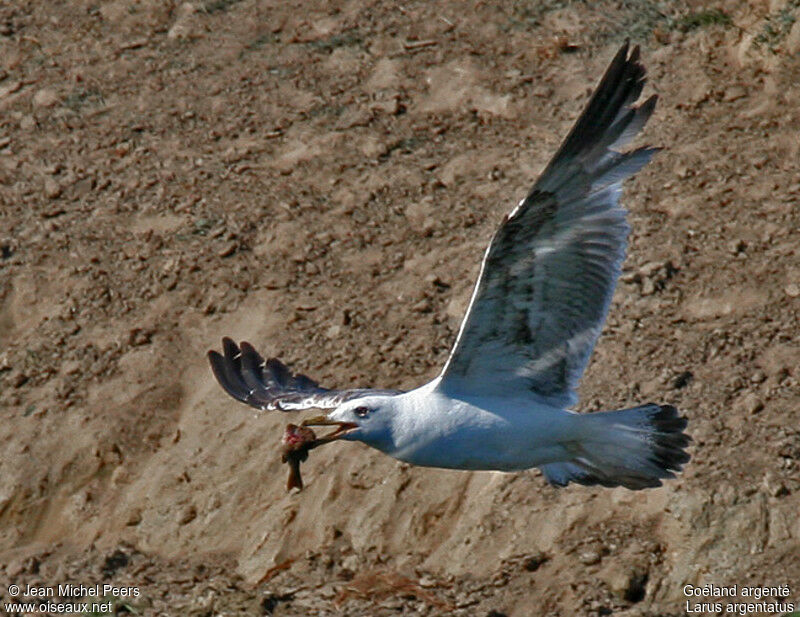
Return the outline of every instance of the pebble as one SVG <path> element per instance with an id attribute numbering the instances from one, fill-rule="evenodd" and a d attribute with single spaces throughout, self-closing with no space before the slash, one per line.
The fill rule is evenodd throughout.
<path id="1" fill-rule="evenodd" d="M 629 569 L 614 569 L 609 575 L 607 582 L 609 588 L 614 595 L 619 599 L 624 599 L 629 592 L 631 585 L 631 581 L 633 577 L 633 571 Z"/>
<path id="2" fill-rule="evenodd" d="M 11 387 L 18 388 L 22 386 L 28 381 L 29 377 L 23 372 L 19 371 L 12 375 L 10 379 Z"/>
<path id="3" fill-rule="evenodd" d="M 743 412 L 750 415 L 753 415 L 758 413 L 764 409 L 764 404 L 757 394 L 751 392 L 742 397 L 735 405 L 735 410 L 740 413 Z"/>
<path id="4" fill-rule="evenodd" d="M 743 98 L 747 96 L 747 92 L 745 88 L 739 85 L 733 85 L 725 90 L 723 97 L 723 101 L 730 102 Z"/>
<path id="5" fill-rule="evenodd" d="M 79 199 L 85 197 L 91 192 L 95 185 L 94 178 L 90 177 L 86 177 L 76 181 L 73 187 L 74 196 Z"/>
<path id="6" fill-rule="evenodd" d="M 436 225 L 433 215 L 435 210 L 433 202 L 429 199 L 414 203 L 408 206 L 404 213 L 410 227 L 416 232 L 422 235 L 429 235 Z"/>
<path id="7" fill-rule="evenodd" d="M 20 129 L 24 131 L 30 131 L 36 127 L 36 120 L 34 116 L 30 115 L 26 115 L 21 118 L 19 122 Z"/>
<path id="8" fill-rule="evenodd" d="M 361 565 L 361 561 L 358 555 L 354 553 L 352 553 L 341 558 L 341 567 L 344 569 L 350 570 L 351 572 L 355 572 L 359 571 Z"/>
<path id="9" fill-rule="evenodd" d="M 83 367 L 81 362 L 77 360 L 67 360 L 61 364 L 60 370 L 63 375 L 76 375 L 81 372 Z"/>
<path id="10" fill-rule="evenodd" d="M 747 242 L 742 239 L 737 239 L 729 242 L 728 245 L 728 249 L 731 254 L 736 255 L 745 251 L 747 247 Z"/>
<path id="11" fill-rule="evenodd" d="M 195 506 L 191 505 L 183 507 L 178 513 L 177 517 L 177 521 L 179 525 L 185 525 L 189 523 L 194 520 L 197 516 L 197 512 Z"/>
<path id="12" fill-rule="evenodd" d="M 33 98 L 34 105 L 38 107 L 51 107 L 58 103 L 59 99 L 58 95 L 53 89 L 43 88 L 36 92 Z"/>
<path id="13" fill-rule="evenodd" d="M 190 17 L 195 11 L 195 7 L 192 3 L 186 2 L 181 4 L 177 11 L 177 19 L 166 34 L 169 39 L 186 39 L 191 37 L 193 33 L 190 23 Z"/>
<path id="14" fill-rule="evenodd" d="M 17 80 L 4 85 L 0 89 L 0 99 L 4 98 L 13 93 L 19 90 L 22 86 L 22 81 Z"/>
<path id="15" fill-rule="evenodd" d="M 523 567 L 526 571 L 533 572 L 539 569 L 540 566 L 546 562 L 549 558 L 546 554 L 542 553 L 537 553 L 526 558 L 523 563 Z"/>
<path id="16" fill-rule="evenodd" d="M 437 587 L 438 584 L 436 580 L 431 577 L 427 576 L 422 576 L 418 581 L 420 586 L 424 588 L 432 588 Z"/>
<path id="17" fill-rule="evenodd" d="M 763 484 L 768 494 L 773 497 L 781 497 L 789 494 L 789 491 L 783 482 L 772 473 L 768 472 L 764 477 Z"/>
<path id="18" fill-rule="evenodd" d="M 44 191 L 46 196 L 50 199 L 55 199 L 59 197 L 62 193 L 62 189 L 58 182 L 54 179 L 50 177 L 45 179 L 44 186 Z"/>
<path id="19" fill-rule="evenodd" d="M 796 297 L 800 296 L 800 285 L 795 283 L 791 283 L 786 286 L 784 290 L 787 295 L 792 298 L 796 298 Z"/>
<path id="20" fill-rule="evenodd" d="M 218 251 L 217 255 L 221 258 L 229 257 L 236 251 L 237 247 L 237 241 L 229 241 Z"/>
<path id="21" fill-rule="evenodd" d="M 581 553 L 579 557 L 580 562 L 585 565 L 593 565 L 599 563 L 601 559 L 599 552 L 592 550 Z"/>
<path id="22" fill-rule="evenodd" d="M 5 574 L 13 579 L 25 571 L 25 563 L 21 560 L 14 560 L 7 563 L 5 570 Z"/>
<path id="23" fill-rule="evenodd" d="M 653 261 L 645 264 L 638 270 L 639 274 L 644 277 L 648 277 L 652 276 L 665 266 L 662 262 Z"/>
<path id="24" fill-rule="evenodd" d="M 142 517 L 141 510 L 138 508 L 134 508 L 129 514 L 125 524 L 128 526 L 135 526 L 141 523 Z"/>
<path id="25" fill-rule="evenodd" d="M 128 337 L 128 344 L 132 346 L 140 346 L 150 344 L 153 332 L 146 328 L 137 328 L 130 329 Z"/>
<path id="26" fill-rule="evenodd" d="M 431 301 L 427 298 L 423 298 L 423 299 L 415 303 L 411 308 L 412 312 L 423 313 L 428 313 L 432 311 Z"/>

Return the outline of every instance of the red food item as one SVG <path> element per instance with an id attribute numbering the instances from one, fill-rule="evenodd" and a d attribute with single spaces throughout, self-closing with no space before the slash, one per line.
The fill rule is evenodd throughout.
<path id="1" fill-rule="evenodd" d="M 289 465 L 290 469 L 287 484 L 287 490 L 294 488 L 303 489 L 303 484 L 300 469 L 300 463 L 307 459 L 309 450 L 313 448 L 317 443 L 317 439 L 313 430 L 307 427 L 290 424 L 286 428 L 282 440 L 281 460 Z"/>

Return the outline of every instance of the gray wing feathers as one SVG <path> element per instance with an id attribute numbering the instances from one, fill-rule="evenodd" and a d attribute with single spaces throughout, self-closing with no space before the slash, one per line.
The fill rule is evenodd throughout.
<path id="1" fill-rule="evenodd" d="M 643 127 L 655 108 L 655 95 L 636 108 L 632 106 L 641 94 L 645 72 L 636 47 L 629 55 L 627 42 L 614 58 L 590 102 L 527 197 L 518 204 L 495 235 L 487 251 L 470 307 L 442 376 L 442 385 L 503 392 L 520 387 L 560 405 L 575 403 L 575 389 L 603 326 L 624 257 L 629 229 L 625 210 L 618 205 L 622 181 L 636 173 L 649 161 L 656 149 L 643 147 L 624 154 L 613 150 L 628 143 Z"/>
<path id="2" fill-rule="evenodd" d="M 260 410 L 272 410 L 289 411 L 315 408 L 330 409 L 337 407 L 343 402 L 372 394 L 399 394 L 393 390 L 350 389 L 346 390 L 330 390 L 319 386 L 315 381 L 304 375 L 292 373 L 290 369 L 276 358 L 264 360 L 248 342 L 242 342 L 238 347 L 232 339 L 225 337 L 223 341 L 223 354 L 213 350 L 207 353 L 214 376 L 226 392 L 238 400 Z"/>

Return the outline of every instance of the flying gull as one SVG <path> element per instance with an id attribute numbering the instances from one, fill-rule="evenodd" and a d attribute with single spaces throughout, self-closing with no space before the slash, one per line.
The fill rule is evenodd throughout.
<path id="1" fill-rule="evenodd" d="M 286 429 L 284 459 L 292 465 L 289 486 L 300 486 L 299 463 L 313 447 L 339 440 L 360 441 L 395 458 L 415 465 L 453 469 L 515 471 L 538 467 L 551 484 L 562 487 L 571 482 L 637 490 L 662 485 L 662 479 L 673 477 L 690 458 L 685 449 L 691 439 L 683 432 L 688 422 L 673 406 L 650 403 L 626 409 L 582 414 L 567 409 L 577 402 L 576 389 L 604 323 L 625 254 L 628 231 L 625 209 L 619 204 L 622 182 L 640 170 L 658 149 L 644 146 L 627 152 L 618 151 L 638 134 L 655 109 L 656 95 L 636 105 L 646 80 L 638 46 L 630 50 L 627 41 L 616 55 L 579 119 L 526 197 L 508 214 L 488 246 L 470 303 L 449 358 L 438 377 L 409 392 L 366 389 L 334 390 L 324 388 L 304 375 L 294 374 L 276 358 L 264 360 L 249 343 L 223 339 L 223 354 L 211 350 L 208 355 L 215 378 L 231 396 L 257 409 L 288 411 L 315 409 L 327 412 Z M 310 426 L 335 426 L 333 433 L 318 439 Z"/>

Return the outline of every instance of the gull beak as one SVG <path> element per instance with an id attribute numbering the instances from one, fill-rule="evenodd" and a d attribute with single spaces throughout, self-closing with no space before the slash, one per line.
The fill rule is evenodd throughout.
<path id="1" fill-rule="evenodd" d="M 336 430 L 332 433 L 321 437 L 316 440 L 315 446 L 330 442 L 339 439 L 352 430 L 358 428 L 358 425 L 354 423 L 331 420 L 326 415 L 320 415 L 309 418 L 301 422 L 301 426 L 337 426 Z"/>

